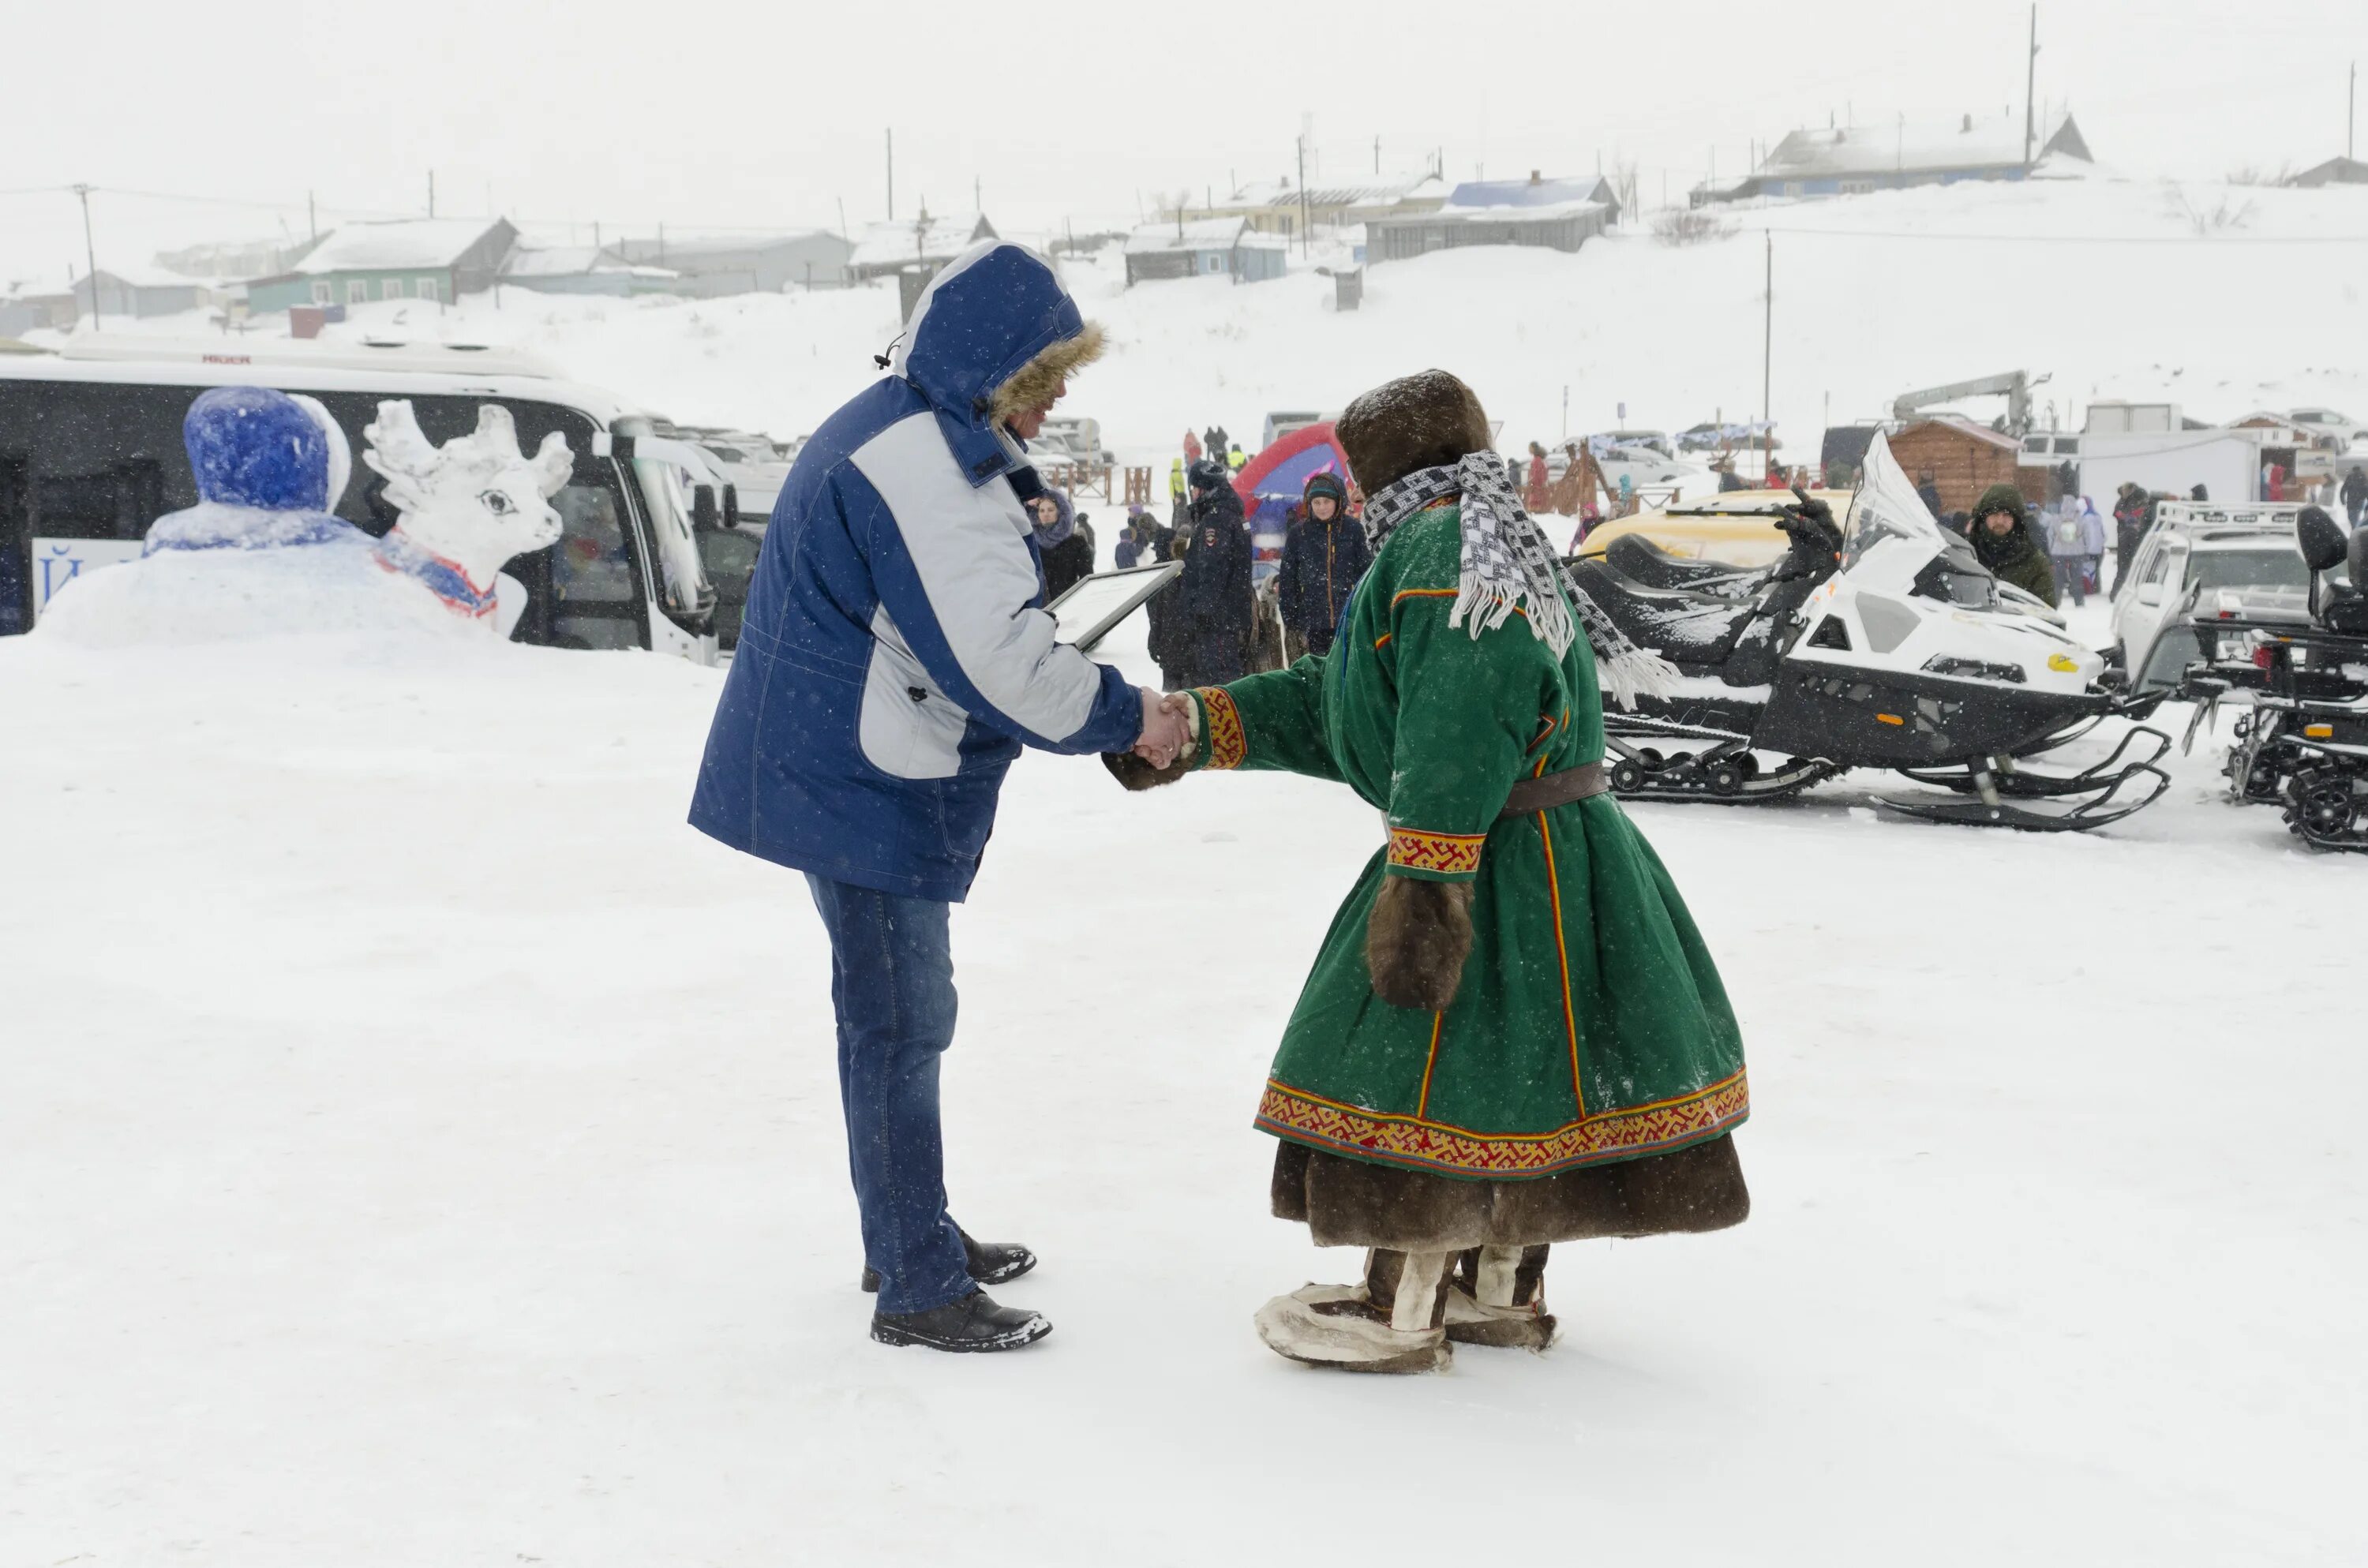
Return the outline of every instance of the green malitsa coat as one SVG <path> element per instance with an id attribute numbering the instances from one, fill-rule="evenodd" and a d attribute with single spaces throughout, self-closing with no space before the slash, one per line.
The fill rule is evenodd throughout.
<path id="1" fill-rule="evenodd" d="M 1354 595 L 1340 639 L 1326 656 L 1190 694 L 1200 710 L 1199 767 L 1287 770 L 1344 783 L 1386 817 L 1386 838 L 1340 906 L 1286 1029 L 1255 1119 L 1262 1131 L 1323 1154 L 1454 1178 L 1518 1183 L 1670 1153 L 1721 1138 L 1747 1118 L 1748 1100 L 1740 1034 L 1712 960 L 1663 864 L 1609 794 L 1516 817 L 1500 816 L 1515 781 L 1602 760 L 1601 694 L 1584 635 L 1558 659 L 1520 613 L 1479 635 L 1450 621 L 1460 575 L 1460 515 L 1452 506 L 1416 514 L 1397 528 Z M 1369 915 L 1386 877 L 1471 882 L 1474 942 L 1452 1006 L 1437 1015 L 1390 1006 L 1374 994 L 1364 951 Z"/>

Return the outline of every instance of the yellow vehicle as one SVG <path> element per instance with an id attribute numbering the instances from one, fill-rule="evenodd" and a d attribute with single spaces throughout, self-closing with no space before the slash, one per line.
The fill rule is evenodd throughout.
<path id="1" fill-rule="evenodd" d="M 1788 538 L 1763 515 L 1795 500 L 1791 491 L 1748 490 L 1722 493 L 1705 501 L 1645 511 L 1600 525 L 1579 547 L 1577 559 L 1602 556 L 1616 538 L 1639 534 L 1667 555 L 1682 559 L 1713 561 L 1752 570 L 1772 564 L 1785 553 Z M 1808 494 L 1827 503 L 1837 519 L 1846 523 L 1850 492 L 1816 489 Z"/>

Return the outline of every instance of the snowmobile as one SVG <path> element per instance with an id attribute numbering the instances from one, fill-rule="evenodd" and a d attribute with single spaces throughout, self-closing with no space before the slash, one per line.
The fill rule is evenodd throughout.
<path id="1" fill-rule="evenodd" d="M 2040 831 L 2089 830 L 2124 818 L 2157 799 L 2170 780 L 2157 766 L 2170 737 L 2134 722 L 2105 759 L 2068 775 L 2030 771 L 2022 765 L 2118 721 L 2147 717 L 2163 697 L 2128 698 L 2112 685 L 2102 660 L 2049 621 L 2021 612 L 1964 540 L 1941 528 L 1878 436 L 1843 528 L 1805 495 L 1770 517 L 1789 537 L 1788 553 L 1753 585 L 1711 562 L 1660 562 L 1657 586 L 1628 574 L 1612 554 L 1574 564 L 1571 578 L 1631 636 L 1679 667 L 1679 689 L 1629 711 L 1606 702 L 1605 725 L 1614 791 L 1631 798 L 1747 802 L 1785 798 L 1852 768 L 1886 768 L 1966 797 L 1879 798 L 1882 806 L 1929 820 Z"/>
<path id="2" fill-rule="evenodd" d="M 2196 619 L 2203 658 L 2186 671 L 2179 694 L 2198 705 L 2185 744 L 2210 722 L 2222 700 L 2243 692 L 2251 705 L 2237 718 L 2226 769 L 2231 795 L 2240 802 L 2278 802 L 2290 831 L 2316 848 L 2368 853 L 2368 528 L 2349 536 L 2324 512 L 2312 507 L 2297 520 L 2297 543 L 2313 574 L 2306 622 L 2231 614 Z M 2325 575 L 2348 562 L 2349 585 L 2334 585 Z"/>

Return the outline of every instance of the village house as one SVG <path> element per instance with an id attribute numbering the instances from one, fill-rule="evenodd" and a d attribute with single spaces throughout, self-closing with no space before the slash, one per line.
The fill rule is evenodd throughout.
<path id="1" fill-rule="evenodd" d="M 1281 235 L 1256 232 L 1247 217 L 1237 215 L 1153 223 L 1137 228 L 1127 238 L 1124 255 L 1127 283 L 1189 277 L 1227 275 L 1237 282 L 1255 282 L 1284 276 L 1288 242 Z"/>
<path id="2" fill-rule="evenodd" d="M 1892 123 L 1796 130 L 1779 142 L 1749 176 L 1725 190 L 1699 186 L 1691 194 L 1692 205 L 1767 196 L 1789 198 L 1861 194 L 1879 190 L 1973 180 L 2019 180 L 2029 176 L 2037 164 L 2051 157 L 2088 163 L 2092 155 L 2068 111 L 2039 124 L 2027 144 L 2023 117 L 2010 114 L 1985 119 L 1967 114 L 1942 125 L 1904 120 Z"/>
<path id="3" fill-rule="evenodd" d="M 1406 259 L 1438 250 L 1476 245 L 1536 246 L 1575 253 L 1588 238 L 1602 234 L 1618 217 L 1620 205 L 1608 181 L 1600 176 L 1548 180 L 1533 170 L 1526 181 L 1467 182 L 1456 186 L 1437 210 L 1372 219 L 1366 222 L 1366 259 L 1371 264 Z"/>
<path id="4" fill-rule="evenodd" d="M 844 287 L 850 280 L 847 266 L 854 247 L 847 239 L 825 230 L 803 230 L 755 235 L 703 236 L 624 240 L 612 248 L 628 264 L 667 269 L 678 279 L 671 291 L 689 298 L 711 298 L 739 294 Z"/>
<path id="5" fill-rule="evenodd" d="M 976 241 L 1000 237 L 983 213 L 932 216 L 925 210 L 916 219 L 882 222 L 868 224 L 846 262 L 850 278 L 860 281 L 896 275 L 915 267 L 931 274 Z"/>
<path id="6" fill-rule="evenodd" d="M 1436 174 L 1426 173 L 1404 177 L 1311 184 L 1304 193 L 1290 178 L 1246 184 L 1210 209 L 1209 216 L 1244 217 L 1258 233 L 1297 236 L 1304 225 L 1314 229 L 1335 228 L 1392 215 L 1434 211 L 1448 199 L 1448 185 Z"/>
<path id="7" fill-rule="evenodd" d="M 347 224 L 337 228 L 302 254 L 285 273 L 247 284 L 248 305 L 252 313 L 278 312 L 297 304 L 346 305 L 389 300 L 450 301 L 492 288 L 518 241 L 518 231 L 506 220 L 421 219 Z"/>
<path id="8" fill-rule="evenodd" d="M 621 297 L 683 292 L 681 274 L 663 267 L 635 265 L 607 247 L 583 245 L 514 248 L 499 274 L 503 284 L 538 292 Z"/>

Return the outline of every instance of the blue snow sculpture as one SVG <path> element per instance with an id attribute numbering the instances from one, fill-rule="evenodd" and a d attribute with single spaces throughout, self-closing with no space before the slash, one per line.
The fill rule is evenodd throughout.
<path id="1" fill-rule="evenodd" d="M 317 400 L 265 388 L 239 386 L 211 389 L 197 396 L 185 417 L 184 438 L 199 497 L 199 506 L 158 518 L 147 536 L 143 555 L 165 550 L 257 549 L 335 543 L 365 543 L 368 536 L 331 512 L 351 472 L 351 449 L 342 429 Z"/>

